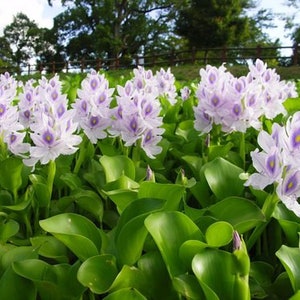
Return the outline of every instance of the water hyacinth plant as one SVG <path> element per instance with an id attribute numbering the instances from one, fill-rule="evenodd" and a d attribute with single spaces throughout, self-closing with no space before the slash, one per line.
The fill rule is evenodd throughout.
<path id="1" fill-rule="evenodd" d="M 82 80 L 62 79 L 58 76 L 20 82 L 7 73 L 0 76 L 0 299 L 79 299 L 235 299 L 298 299 L 300 292 L 300 251 L 299 247 L 300 215 L 298 200 L 300 193 L 299 151 L 300 147 L 300 104 L 297 92 L 300 83 L 282 81 L 274 69 L 270 69 L 264 61 L 256 60 L 245 76 L 235 77 L 226 68 L 224 64 L 219 67 L 209 65 L 200 69 L 198 82 L 184 85 L 176 80 L 170 69 L 153 72 L 142 67 L 135 68 L 128 78 L 116 83 L 109 80 L 106 74 L 91 70 Z"/>

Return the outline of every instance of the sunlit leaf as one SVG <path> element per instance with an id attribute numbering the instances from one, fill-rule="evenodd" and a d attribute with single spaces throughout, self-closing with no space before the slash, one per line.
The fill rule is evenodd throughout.
<path id="1" fill-rule="evenodd" d="M 118 290 L 110 294 L 104 298 L 102 299 L 107 300 L 121 300 L 119 299 L 126 300 L 146 300 L 148 299 L 144 296 L 137 290 L 133 288 L 125 288 Z"/>
<path id="2" fill-rule="evenodd" d="M 66 246 L 60 241 L 56 238 L 52 236 L 47 236 L 43 235 L 41 236 L 35 236 L 31 238 L 30 239 L 31 243 L 33 247 L 37 248 L 39 255 L 57 260 L 59 262 L 68 262 L 68 250 Z"/>
<path id="3" fill-rule="evenodd" d="M 276 252 L 276 256 L 279 258 L 287 273 L 290 279 L 293 288 L 295 292 L 299 290 L 300 288 L 300 249 L 298 248 L 294 248 L 283 245 L 282 245 L 278 251 Z"/>
<path id="4" fill-rule="evenodd" d="M 107 254 L 103 254 L 88 258 L 87 260 L 83 262 L 79 269 L 77 274 L 79 282 L 84 286 L 89 288 L 93 293 L 100 294 L 104 293 L 108 290 L 118 274 L 118 270 L 116 264 L 116 260 L 114 256 Z"/>
<path id="5" fill-rule="evenodd" d="M 144 221 L 147 216 L 151 213 L 162 209 L 165 201 L 158 199 L 140 199 L 133 202 L 129 205 L 121 216 L 116 230 L 116 245 L 118 260 L 123 264 L 133 265 L 140 257 L 142 252 L 145 240 L 148 232 L 144 225 Z"/>
<path id="6" fill-rule="evenodd" d="M 204 165 L 204 172 L 207 182 L 215 196 L 220 200 L 230 196 L 241 196 L 244 189 L 244 182 L 238 176 L 245 171 L 224 159 L 219 157 Z"/>
<path id="7" fill-rule="evenodd" d="M 26 259 L 28 260 L 19 261 L 14 263 L 13 266 L 14 271 L 19 275 L 34 282 L 36 286 L 41 299 L 54 299 L 61 300 L 74 299 L 72 298 L 78 299 L 84 291 L 84 287 L 77 281 L 76 277 L 79 264 L 72 266 L 68 264 L 63 264 L 51 265 L 41 260 L 35 259 Z"/>
<path id="8" fill-rule="evenodd" d="M 175 276 L 182 274 L 186 272 L 186 268 L 179 258 L 178 249 L 186 240 L 197 240 L 204 241 L 203 235 L 197 226 L 187 216 L 179 212 L 176 211 L 172 212 L 159 212 L 149 215 L 145 220 L 145 225 L 152 236 L 158 247 L 165 262 L 170 275 Z"/>
<path id="9" fill-rule="evenodd" d="M 0 184 L 3 188 L 8 190 L 14 193 L 21 187 L 22 183 L 22 174 L 23 164 L 22 160 L 16 157 L 12 156 L 0 162 Z"/>
<path id="10" fill-rule="evenodd" d="M 83 261 L 89 257 L 94 256 L 98 254 L 101 248 L 101 237 L 99 232 L 96 226 L 90 220 L 83 216 L 77 214 L 71 213 L 64 213 L 40 221 L 40 226 L 46 231 L 50 233 L 66 245 L 73 252 Z"/>
<path id="11" fill-rule="evenodd" d="M 229 197 L 211 206 L 206 209 L 205 214 L 206 215 L 213 217 L 221 221 L 225 221 L 229 223 L 233 226 L 235 230 L 239 231 L 239 233 L 243 233 L 253 228 L 260 223 L 265 221 L 265 218 L 260 208 L 255 205 L 255 203 L 247 199 L 238 197 Z"/>
<path id="12" fill-rule="evenodd" d="M 130 178 L 134 180 L 135 178 L 135 168 L 134 164 L 128 157 L 120 155 L 116 156 L 107 156 L 105 155 L 100 158 L 100 162 L 104 169 L 105 174 L 106 178 L 106 181 L 109 182 L 117 180 L 121 175 L 125 175 Z"/>
<path id="13" fill-rule="evenodd" d="M 181 185 L 175 184 L 166 184 L 158 183 L 147 181 L 141 183 L 138 193 L 138 197 L 141 198 L 156 198 L 166 200 L 165 209 L 175 210 L 178 209 L 180 203 L 185 192 L 185 187 Z"/>
<path id="14" fill-rule="evenodd" d="M 208 227 L 205 233 L 205 237 L 208 245 L 214 247 L 221 247 L 227 245 L 232 240 L 233 236 L 233 230 L 234 232 L 232 225 L 227 222 L 221 221 L 212 224 Z"/>

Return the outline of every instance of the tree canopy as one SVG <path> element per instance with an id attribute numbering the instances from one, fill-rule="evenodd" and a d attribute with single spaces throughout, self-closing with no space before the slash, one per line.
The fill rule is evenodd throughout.
<path id="1" fill-rule="evenodd" d="M 55 18 L 54 23 L 54 28 L 57 32 L 59 37 L 59 42 L 65 45 L 67 55 L 74 59 L 81 57 L 88 59 L 102 56 L 110 58 L 136 54 L 142 51 L 146 48 L 149 50 L 157 48 L 169 48 L 172 34 L 172 26 L 171 21 L 176 10 L 180 8 L 185 2 L 180 1 L 161 0 L 157 1 L 147 0 L 140 1 L 108 0 L 101 1 L 91 0 L 63 0 L 62 3 L 67 9 Z"/>
<path id="2" fill-rule="evenodd" d="M 262 29 L 272 26 L 272 13 L 267 10 L 261 10 L 254 16 L 250 16 L 247 12 L 257 6 L 255 0 L 145 0 L 60 0 L 65 10 L 54 18 L 54 26 L 50 29 L 40 28 L 24 14 L 20 13 L 16 15 L 12 23 L 5 27 L 2 45 L 0 52 L 2 62 L 12 60 L 18 67 L 34 58 L 39 65 L 45 65 L 51 61 L 62 62 L 62 69 L 65 60 L 73 61 L 118 58 L 122 59 L 123 63 L 127 61 L 129 66 L 137 55 L 174 50 L 183 50 L 187 47 L 201 48 L 229 46 L 253 46 L 258 44 L 265 45 L 278 45 L 278 41 L 272 43 Z M 294 31 L 294 40 L 299 40 L 299 29 Z M 293 4 L 299 4 L 299 0 L 288 0 Z M 49 5 L 52 5 L 52 1 L 48 0 Z"/>

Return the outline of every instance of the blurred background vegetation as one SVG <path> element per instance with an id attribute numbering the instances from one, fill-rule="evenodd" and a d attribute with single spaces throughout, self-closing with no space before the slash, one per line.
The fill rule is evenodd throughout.
<path id="1" fill-rule="evenodd" d="M 264 48 L 264 57 L 270 57 L 271 64 L 278 66 L 298 65 L 298 54 L 284 59 L 280 58 L 280 38 L 272 42 L 263 29 L 274 26 L 272 12 L 262 9 L 252 16 L 247 12 L 257 7 L 258 1 L 252 0 L 155 0 L 130 1 L 122 0 L 61 0 L 65 10 L 54 18 L 53 28 L 39 28 L 37 24 L 22 13 L 17 13 L 12 22 L 6 26 L 0 39 L 1 44 L 0 55 L 0 72 L 7 70 L 14 73 L 28 72 L 28 66 L 32 65 L 33 71 L 42 71 L 46 73 L 60 72 L 69 68 L 83 70 L 83 61 L 85 68 L 94 67 L 97 61 L 97 69 L 105 69 L 122 66 L 130 67 L 145 63 L 146 57 L 154 65 L 158 63 L 164 65 L 162 61 L 153 61 L 154 54 L 171 53 L 176 53 L 174 67 L 174 71 L 188 57 L 194 58 L 192 53 L 200 53 L 204 64 L 216 57 L 215 63 L 219 64 L 222 58 L 227 60 L 231 65 L 244 64 L 245 60 L 239 59 L 241 48 L 247 57 L 257 57 L 257 46 Z M 300 26 L 295 19 L 290 17 L 285 19 L 286 27 L 291 29 L 291 38 L 295 46 L 300 43 Z M 286 5 L 300 6 L 300 0 L 287 0 Z M 196 58 L 192 64 L 198 67 Z M 52 1 L 48 0 L 50 6 Z"/>

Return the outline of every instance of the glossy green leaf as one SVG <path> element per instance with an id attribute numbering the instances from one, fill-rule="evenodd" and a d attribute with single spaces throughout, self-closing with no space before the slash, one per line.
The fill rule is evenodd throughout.
<path id="1" fill-rule="evenodd" d="M 227 222 L 221 221 L 212 224 L 208 227 L 205 233 L 205 236 L 207 244 L 212 247 L 220 247 L 224 246 L 228 244 L 232 241 L 233 235 L 233 230 L 234 232 L 232 225 Z"/>
<path id="2" fill-rule="evenodd" d="M 126 300 L 146 300 L 148 299 L 144 296 L 137 290 L 133 288 L 125 288 L 118 290 L 110 294 L 104 298 L 102 299 L 107 300 L 121 300 L 119 299 Z"/>
<path id="3" fill-rule="evenodd" d="M 271 287 L 274 275 L 274 267 L 268 263 L 263 261 L 255 261 L 251 263 L 250 274 L 251 295 L 255 298 L 262 299 L 266 297 L 267 296 L 267 292 L 270 288 Z"/>
<path id="4" fill-rule="evenodd" d="M 199 138 L 199 132 L 195 130 L 194 125 L 194 121 L 192 120 L 186 120 L 179 123 L 177 128 L 175 134 L 180 136 L 184 138 L 187 141 Z"/>
<path id="5" fill-rule="evenodd" d="M 148 233 L 148 232 L 144 225 L 144 221 L 147 215 L 142 215 L 133 219 L 126 224 L 124 226 L 121 230 L 116 240 L 116 244 L 118 260 L 122 265 L 126 264 L 128 265 L 132 265 L 138 260 L 141 255 L 143 248 L 144 242 Z"/>
<path id="6" fill-rule="evenodd" d="M 119 214 L 123 214 L 122 213 L 129 204 L 138 198 L 138 194 L 137 191 L 132 190 L 128 189 L 115 189 L 117 190 L 112 190 L 104 193 L 116 204 Z"/>
<path id="7" fill-rule="evenodd" d="M 38 258 L 38 251 L 34 247 L 28 246 L 21 246 L 10 249 L 2 255 L 0 262 L 0 272 L 10 267 L 13 262 L 19 261 L 27 259 L 34 259 Z"/>
<path id="8" fill-rule="evenodd" d="M 145 254 L 139 259 L 137 263 L 138 267 L 143 273 L 145 275 L 147 284 L 149 288 L 148 292 L 150 295 L 149 299 L 161 299 L 170 300 L 177 299 L 178 296 L 174 289 L 164 262 L 159 252 L 157 251 L 152 251 Z"/>
<path id="9" fill-rule="evenodd" d="M 109 292 L 113 292 L 124 288 L 134 288 L 140 291 L 143 295 L 147 296 L 149 293 L 149 287 L 146 276 L 145 275 L 141 270 L 133 266 L 124 265 L 112 284 L 109 290 Z"/>
<path id="10" fill-rule="evenodd" d="M 68 264 L 63 264 L 51 265 L 41 260 L 35 259 L 29 259 L 27 260 L 19 261 L 14 263 L 13 266 L 14 271 L 19 275 L 34 282 L 36 286 L 41 299 L 49 300 L 54 299 L 61 300 L 74 299 L 78 299 L 82 294 L 85 288 L 77 281 L 76 276 L 79 264 L 72 266 Z"/>
<path id="11" fill-rule="evenodd" d="M 231 254 L 227 252 L 211 248 L 206 249 L 206 250 L 196 254 L 192 262 L 192 267 L 193 271 L 197 278 L 202 288 L 207 299 L 224 299 L 229 300 L 242 299 L 237 297 L 234 290 L 235 280 L 234 270 L 232 269 L 233 263 L 233 258 Z"/>
<path id="12" fill-rule="evenodd" d="M 179 258 L 178 249 L 185 241 L 193 239 L 203 241 L 205 240 L 202 233 L 196 225 L 187 216 L 179 212 L 175 211 L 173 212 L 159 212 L 149 215 L 145 220 L 145 225 L 156 243 L 167 266 L 169 273 L 172 277 L 182 274 L 186 272 L 186 268 Z"/>
<path id="13" fill-rule="evenodd" d="M 241 196 L 244 189 L 244 182 L 238 176 L 245 171 L 224 159 L 219 157 L 204 165 L 204 173 L 206 180 L 215 196 L 220 200 L 230 196 Z"/>
<path id="14" fill-rule="evenodd" d="M 127 157 L 122 155 L 114 156 L 107 156 L 105 155 L 100 158 L 100 162 L 103 167 L 105 174 L 106 178 L 106 182 L 109 182 L 117 180 L 121 175 L 125 175 L 130 178 L 134 180 L 135 178 L 135 167 L 133 162 Z"/>
<path id="15" fill-rule="evenodd" d="M 68 250 L 66 246 L 60 241 L 56 238 L 52 236 L 48 236 L 42 235 L 44 236 L 37 236 L 30 238 L 30 241 L 33 247 L 37 248 L 38 253 L 42 256 L 48 258 L 54 259 L 58 261 L 59 262 L 68 262 Z"/>
<path id="16" fill-rule="evenodd" d="M 114 256 L 108 254 L 104 254 L 88 258 L 87 260 L 83 262 L 78 271 L 77 276 L 79 281 L 83 286 L 87 287 L 94 293 L 99 294 L 103 294 L 108 290 L 118 274 L 118 270 L 116 264 L 116 260 Z"/>
<path id="17" fill-rule="evenodd" d="M 255 203 L 247 199 L 238 197 L 229 197 L 211 206 L 205 210 L 205 215 L 213 217 L 221 221 L 225 221 L 231 224 L 239 233 L 243 233 L 253 228 L 260 223 L 265 221 L 265 218 L 260 208 L 255 205 Z"/>
<path id="18" fill-rule="evenodd" d="M 192 262 L 194 256 L 205 248 L 209 247 L 209 245 L 205 242 L 198 240 L 188 240 L 183 243 L 182 244 L 179 249 L 179 256 L 181 260 L 185 265 L 188 270 L 191 270 Z"/>
<path id="19" fill-rule="evenodd" d="M 101 220 L 103 216 L 103 212 L 104 208 L 103 207 L 103 203 L 99 195 L 95 192 L 91 190 L 83 190 L 79 189 L 81 190 L 77 190 L 72 193 L 72 196 L 78 206 L 90 213 L 94 216 L 99 220 Z"/>
<path id="20" fill-rule="evenodd" d="M 14 193 L 21 187 L 22 183 L 22 174 L 23 164 L 22 160 L 16 157 L 12 156 L 0 162 L 0 184 L 3 188 L 8 190 Z"/>
<path id="21" fill-rule="evenodd" d="M 194 275 L 187 274 L 183 274 L 173 278 L 173 285 L 175 290 L 186 299 L 190 299 L 199 300 L 206 299 L 202 289 L 198 281 Z"/>
<path id="22" fill-rule="evenodd" d="M 9 220 L 2 222 L 0 222 L 0 242 L 5 243 L 6 243 L 8 239 L 18 233 L 19 229 L 19 225 L 15 220 L 9 219 Z"/>
<path id="23" fill-rule="evenodd" d="M 282 245 L 278 251 L 276 252 L 276 256 L 278 257 L 285 269 L 290 279 L 293 288 L 295 292 L 299 290 L 300 288 L 300 249 L 298 248 L 294 248 L 283 245 Z"/>
<path id="24" fill-rule="evenodd" d="M 46 231 L 50 233 L 58 239 L 63 243 L 76 255 L 82 260 L 84 260 L 92 256 L 98 255 L 101 248 L 101 236 L 95 224 L 85 217 L 77 214 L 71 213 L 64 213 L 40 221 L 40 226 Z"/>
<path id="25" fill-rule="evenodd" d="M 183 198 L 185 191 L 185 187 L 181 185 L 173 184 L 166 184 L 158 183 L 147 181 L 141 183 L 138 193 L 138 197 L 141 198 L 155 198 L 162 199 L 166 201 L 165 208 L 166 210 L 170 209 L 171 210 L 177 210 Z"/>
<path id="26" fill-rule="evenodd" d="M 124 212 L 121 216 L 117 227 L 115 237 L 118 260 L 121 264 L 125 264 L 132 265 L 140 258 L 143 248 L 146 237 L 148 232 L 144 225 L 144 221 L 147 216 L 151 213 L 162 209 L 165 201 L 158 199 L 154 199 L 149 198 L 145 199 L 139 199 L 134 201 L 126 208 Z"/>
<path id="27" fill-rule="evenodd" d="M 34 285 L 31 281 L 24 278 L 20 276 L 13 271 L 12 267 L 9 267 L 5 272 L 0 278 L 0 299 L 6 300 L 37 300 L 37 291 Z"/>

